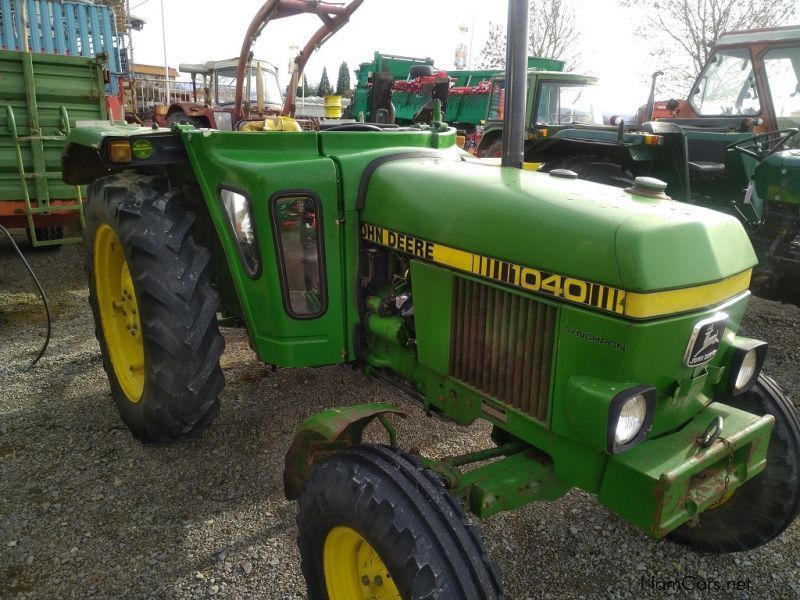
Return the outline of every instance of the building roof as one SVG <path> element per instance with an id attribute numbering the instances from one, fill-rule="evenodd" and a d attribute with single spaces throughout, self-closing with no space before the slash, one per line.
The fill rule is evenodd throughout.
<path id="1" fill-rule="evenodd" d="M 134 74 L 163 76 L 165 72 L 164 66 L 153 65 L 137 64 L 132 65 Z M 177 78 L 179 72 L 175 69 L 169 66 L 169 76 L 172 78 Z"/>

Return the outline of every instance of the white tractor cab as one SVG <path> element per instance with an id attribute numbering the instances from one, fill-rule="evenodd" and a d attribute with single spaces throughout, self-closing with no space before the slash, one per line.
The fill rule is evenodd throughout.
<path id="1" fill-rule="evenodd" d="M 192 124 L 196 126 L 231 131 L 236 124 L 233 118 L 235 103 L 238 58 L 219 61 L 210 61 L 203 64 L 179 64 L 179 72 L 190 74 L 192 79 L 192 102 L 173 102 L 168 108 L 165 114 L 157 114 L 155 120 L 162 126 L 169 126 L 176 123 Z M 250 114 L 265 117 L 279 115 L 283 107 L 284 99 L 278 80 L 276 67 L 267 61 L 252 59 L 247 68 L 249 72 L 244 81 L 244 102 Z M 199 87 L 198 75 L 202 77 Z M 202 96 L 198 97 L 198 86 Z"/>

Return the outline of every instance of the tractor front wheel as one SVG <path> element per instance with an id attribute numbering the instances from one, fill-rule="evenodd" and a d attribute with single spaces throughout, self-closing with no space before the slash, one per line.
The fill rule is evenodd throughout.
<path id="1" fill-rule="evenodd" d="M 775 424 L 769 443 L 765 470 L 710 509 L 701 514 L 697 525 L 684 524 L 668 536 L 674 541 L 704 552 L 727 553 L 754 549 L 777 537 L 791 524 L 800 510 L 800 419 L 795 408 L 772 379 L 762 374 L 751 391 L 741 396 L 717 400 L 760 416 L 769 414 L 775 417 Z"/>
<path id="2" fill-rule="evenodd" d="M 179 192 L 169 189 L 166 180 L 156 177 L 126 174 L 106 177 L 91 185 L 86 213 L 85 243 L 89 284 L 89 297 L 102 357 L 114 400 L 123 419 L 135 436 L 144 441 L 170 441 L 201 432 L 219 411 L 218 396 L 225 384 L 218 361 L 225 346 L 215 318 L 220 299 L 209 283 L 209 252 L 195 243 L 191 233 L 194 215 L 184 208 Z"/>
<path id="3" fill-rule="evenodd" d="M 416 458 L 385 446 L 359 445 L 334 455 L 319 465 L 307 479 L 299 499 L 298 538 L 303 572 L 311 599 L 348 600 L 408 600 L 422 598 L 470 600 L 502 598 L 499 570 L 488 558 L 478 530 L 469 524 L 460 503 L 447 491 L 438 476 L 424 469 Z"/>

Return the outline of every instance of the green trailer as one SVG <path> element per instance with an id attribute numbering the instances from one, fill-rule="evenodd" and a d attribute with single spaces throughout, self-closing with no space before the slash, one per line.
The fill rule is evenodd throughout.
<path id="1" fill-rule="evenodd" d="M 107 119 L 104 84 L 105 65 L 102 58 L 95 58 L 0 50 L 0 223 L 11 228 L 25 228 L 33 245 L 37 247 L 80 241 L 80 237 L 63 237 L 64 226 L 83 226 L 82 188 L 62 182 L 61 159 L 66 137 L 78 121 L 94 121 Z"/>
<path id="2" fill-rule="evenodd" d="M 501 69 L 488 69 L 452 70 L 445 73 L 435 67 L 432 59 L 396 56 L 375 52 L 373 60 L 361 64 L 356 72 L 357 82 L 353 107 L 353 116 L 359 119 L 362 114 L 367 121 L 375 121 L 373 89 L 381 77 L 385 77 L 391 88 L 391 102 L 393 106 L 395 121 L 401 125 L 408 125 L 420 120 L 423 109 L 431 104 L 433 97 L 442 100 L 446 121 L 469 136 L 486 117 L 489 104 L 489 80 L 503 73 Z M 528 69 L 532 71 L 561 72 L 566 64 L 559 60 L 539 57 L 528 57 Z M 436 85 L 443 85 L 438 91 Z"/>

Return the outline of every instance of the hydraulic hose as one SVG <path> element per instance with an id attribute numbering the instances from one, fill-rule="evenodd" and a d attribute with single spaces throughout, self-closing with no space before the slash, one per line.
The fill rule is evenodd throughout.
<path id="1" fill-rule="evenodd" d="M 47 323 L 47 329 L 46 338 L 42 347 L 38 354 L 27 369 L 33 368 L 43 356 L 49 345 L 51 337 L 52 323 L 51 314 L 47 298 L 43 288 L 32 268 L 21 251 L 16 242 L 6 228 L 0 224 L 0 228 L 8 238 L 17 254 L 33 280 L 39 292 L 45 310 Z"/>

